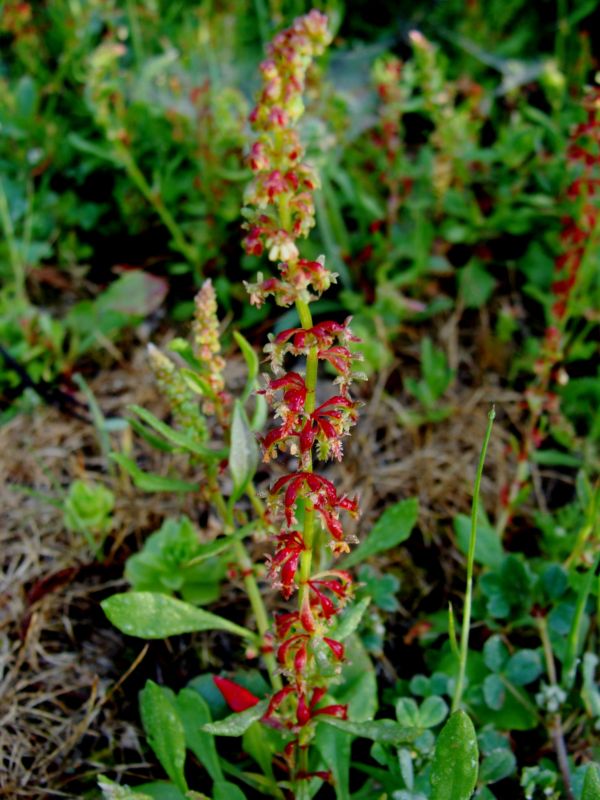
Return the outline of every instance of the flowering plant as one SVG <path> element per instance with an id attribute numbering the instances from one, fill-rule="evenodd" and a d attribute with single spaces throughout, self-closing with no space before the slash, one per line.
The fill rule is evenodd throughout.
<path id="1" fill-rule="evenodd" d="M 160 389 L 170 403 L 175 430 L 138 407 L 140 421 L 190 456 L 190 461 L 202 471 L 202 493 L 220 515 L 224 536 L 194 548 L 188 523 L 180 525 L 185 537 L 171 526 L 150 539 L 146 555 L 129 564 L 129 579 L 144 589 L 113 596 L 102 604 L 108 616 L 125 633 L 151 639 L 207 629 L 239 636 L 247 643 L 246 657 L 263 656 L 271 685 L 259 675 L 207 676 L 176 695 L 149 680 L 141 695 L 141 716 L 150 744 L 180 795 L 191 798 L 184 769 L 186 747 L 194 752 L 212 779 L 214 797 L 243 796 L 237 786 L 224 779 L 224 763 L 217 755 L 214 737 L 243 736 L 243 747 L 255 760 L 264 774 L 242 773 L 243 780 L 264 796 L 311 798 L 325 782 L 333 785 L 337 798 L 349 798 L 350 742 L 355 735 L 374 740 L 383 759 L 386 747 L 412 743 L 422 730 L 442 723 L 449 709 L 442 700 L 413 719 L 398 706 L 397 721 L 373 718 L 378 704 L 372 666 L 362 646 L 352 639 L 371 598 L 352 603 L 356 587 L 348 568 L 362 557 L 382 551 L 406 539 L 416 520 L 417 504 L 406 500 L 389 509 L 361 547 L 350 553 L 355 538 L 344 522 L 359 513 L 358 499 L 343 493 L 317 467 L 318 463 L 342 459 L 344 440 L 357 421 L 359 404 L 349 393 L 353 381 L 363 377 L 357 370 L 350 321 L 313 321 L 311 306 L 337 280 L 322 258 L 302 259 L 298 240 L 307 236 L 315 222 L 313 195 L 319 177 L 306 161 L 296 125 L 303 112 L 302 96 L 310 63 L 330 43 L 326 17 L 313 10 L 276 36 L 261 67 L 263 86 L 250 119 L 259 136 L 250 149 L 249 163 L 254 175 L 246 193 L 244 248 L 257 257 L 265 251 L 278 268 L 278 277 L 261 275 L 247 286 L 252 304 L 259 305 L 272 296 L 278 306 L 294 306 L 300 323 L 271 336 L 265 348 L 272 372 L 256 396 L 272 408 L 276 424 L 260 437 L 264 462 L 285 458 L 289 471 L 272 480 L 264 505 L 251 483 L 257 468 L 254 426 L 248 420 L 243 406 L 256 377 L 257 364 L 246 341 L 237 337 L 249 367 L 249 384 L 235 402 L 225 387 L 214 292 L 207 282 L 197 297 L 192 346 L 178 341 L 174 347 L 193 368 L 179 367 L 153 346 L 149 357 Z M 469 798 L 477 780 L 477 745 L 472 723 L 460 708 L 468 645 L 472 567 L 471 560 L 453 712 L 440 735 L 431 768 L 432 799 L 445 798 L 445 775 L 456 760 L 460 765 L 453 800 Z M 185 569 L 224 552 L 232 554 L 255 616 L 258 633 L 185 601 Z M 270 625 L 254 567 L 242 539 L 258 530 L 274 540 L 265 575 L 289 605 Z M 155 570 L 154 554 L 175 546 L 168 574 Z M 249 522 L 247 511 L 235 506 L 245 493 L 258 519 Z M 320 365 L 334 374 L 332 389 L 319 380 Z M 116 458 L 139 482 L 139 472 L 122 456 Z M 226 717 L 214 698 L 215 688 L 232 713 Z M 220 432 L 222 448 L 211 444 L 210 431 Z M 227 467 L 229 494 L 220 480 Z M 183 593 L 184 601 L 174 597 L 169 589 Z M 111 797 L 111 783 L 105 783 L 104 794 Z M 192 393 L 201 394 L 201 409 Z"/>

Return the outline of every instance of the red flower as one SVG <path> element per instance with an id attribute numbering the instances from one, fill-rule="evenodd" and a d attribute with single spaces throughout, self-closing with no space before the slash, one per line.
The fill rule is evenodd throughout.
<path id="1" fill-rule="evenodd" d="M 260 702 L 259 698 L 254 695 L 243 687 L 228 679 L 217 676 L 213 676 L 213 681 L 221 693 L 231 710 L 237 713 L 244 711 Z"/>
<path id="2" fill-rule="evenodd" d="M 320 515 L 325 526 L 333 538 L 338 541 L 343 541 L 343 531 L 337 515 L 337 509 L 343 509 L 354 515 L 358 510 L 357 500 L 343 496 L 339 497 L 334 485 L 323 476 L 308 472 L 295 472 L 278 479 L 270 489 L 270 493 L 272 497 L 282 493 L 285 487 L 283 502 L 284 512 L 287 524 L 291 526 L 295 521 L 295 510 L 298 497 L 304 488 L 306 498 Z"/>
<path id="3" fill-rule="evenodd" d="M 277 548 L 269 563 L 269 578 L 274 579 L 279 578 L 283 597 L 288 600 L 295 588 L 294 580 L 300 557 L 305 548 L 302 536 L 299 531 L 288 531 L 277 536 Z"/>

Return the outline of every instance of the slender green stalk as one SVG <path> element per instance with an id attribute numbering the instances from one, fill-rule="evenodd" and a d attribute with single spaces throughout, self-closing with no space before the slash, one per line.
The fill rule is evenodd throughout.
<path id="1" fill-rule="evenodd" d="M 549 732 L 552 739 L 559 767 L 563 781 L 566 800 L 573 800 L 574 796 L 572 790 L 571 778 L 568 760 L 568 755 L 564 738 L 562 717 L 559 709 L 549 717 Z M 558 688 L 558 680 L 552 647 L 549 635 L 546 617 L 540 616 L 536 620 L 545 657 L 547 672 L 551 687 Z"/>
<path id="2" fill-rule="evenodd" d="M 234 543 L 233 548 L 237 564 L 241 572 L 247 594 L 254 616 L 259 635 L 259 646 L 263 645 L 270 626 L 265 606 L 254 575 L 253 566 L 243 543 L 239 541 Z M 235 523 L 233 517 L 233 510 L 228 505 L 222 495 L 214 475 L 209 477 L 212 498 L 224 524 L 225 532 L 231 535 L 235 530 Z M 272 652 L 262 653 L 272 686 L 276 691 L 282 688 L 281 678 L 278 673 L 277 662 Z"/>
<path id="3" fill-rule="evenodd" d="M 145 61 L 145 56 L 143 44 L 143 40 L 141 32 L 136 8 L 133 0 L 127 0 L 126 4 L 132 43 L 137 65 L 140 66 Z"/>
<path id="4" fill-rule="evenodd" d="M 266 6 L 264 0 L 254 0 L 254 7 L 258 25 L 262 48 L 265 49 L 269 39 L 269 11 Z"/>
<path id="5" fill-rule="evenodd" d="M 245 492 L 255 512 L 260 519 L 264 519 L 265 513 L 265 507 L 263 503 L 258 496 L 255 488 L 253 484 L 249 483 L 247 487 Z"/>
<path id="6" fill-rule="evenodd" d="M 564 71 L 566 67 L 566 48 L 569 32 L 569 24 L 567 0 L 557 0 L 557 18 L 555 44 L 555 56 L 559 69 Z"/>
<path id="7" fill-rule="evenodd" d="M 9 259 L 13 275 L 14 287 L 15 294 L 18 300 L 26 303 L 27 299 L 25 282 L 26 276 L 26 271 L 25 264 L 18 249 L 7 197 L 2 180 L 0 178 L 0 222 L 8 248 Z"/>
<path id="8" fill-rule="evenodd" d="M 461 704 L 467 663 L 472 604 L 473 578 L 475 549 L 477 536 L 477 527 L 480 489 L 485 459 L 495 417 L 495 410 L 493 407 L 488 414 L 488 423 L 480 455 L 474 487 L 471 518 L 471 529 L 467 561 L 467 577 L 460 645 L 459 671 L 452 704 L 452 712 L 458 710 Z"/>
<path id="9" fill-rule="evenodd" d="M 146 178 L 128 149 L 124 145 L 118 144 L 117 149 L 119 157 L 129 176 L 144 197 L 154 209 L 171 235 L 175 247 L 194 268 L 198 268 L 198 254 L 193 246 L 188 242 L 179 225 L 158 194 L 153 191 Z"/>
<path id="10" fill-rule="evenodd" d="M 311 574 L 313 555 L 313 548 L 315 536 L 315 513 L 313 507 L 306 505 L 304 515 L 304 527 L 303 534 L 304 550 L 301 555 L 299 574 L 299 608 L 302 608 L 309 591 L 308 581 Z M 305 380 L 306 393 L 305 409 L 307 414 L 313 413 L 316 405 L 316 389 L 318 369 L 318 356 L 316 347 L 311 347 L 307 358 Z M 308 303 L 299 300 L 296 304 L 297 311 L 303 328 L 308 329 L 313 326 L 312 317 Z M 304 471 L 313 472 L 312 455 Z"/>

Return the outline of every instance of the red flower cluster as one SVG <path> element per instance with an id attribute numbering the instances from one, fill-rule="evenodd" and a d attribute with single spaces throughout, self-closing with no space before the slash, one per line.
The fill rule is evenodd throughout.
<path id="1" fill-rule="evenodd" d="M 332 481 L 313 471 L 313 460 L 341 459 L 343 439 L 357 420 L 359 406 L 349 395 L 350 382 L 358 376 L 353 369 L 356 358 L 348 345 L 356 341 L 349 328 L 350 320 L 313 323 L 309 307 L 337 278 L 325 268 L 324 258 L 313 261 L 300 258 L 296 240 L 306 235 L 314 223 L 313 191 L 318 185 L 317 175 L 302 160 L 304 152 L 294 125 L 303 111 L 302 92 L 311 57 L 322 52 L 329 40 L 325 16 L 313 10 L 275 38 L 261 67 L 264 85 L 250 120 L 260 136 L 250 150 L 249 163 L 255 175 L 247 190 L 245 251 L 259 256 L 266 248 L 270 259 L 278 263 L 279 276 L 266 278 L 259 273 L 256 283 L 247 286 L 252 304 L 259 306 L 271 295 L 279 306 L 296 305 L 301 325 L 271 336 L 266 348 L 275 377 L 269 380 L 263 392 L 279 423 L 262 439 L 265 462 L 283 451 L 299 459 L 298 467 L 275 481 L 268 492 L 267 505 L 271 523 L 280 530 L 275 537 L 275 550 L 268 562 L 268 577 L 288 601 L 298 589 L 298 610 L 279 615 L 275 624 L 275 654 L 288 684 L 272 697 L 263 721 L 292 735 L 284 751 L 292 778 L 297 781 L 313 777 L 306 769 L 305 750 L 314 734 L 315 722 L 324 715 L 346 718 L 346 706 L 325 702 L 328 681 L 340 671 L 345 655 L 344 645 L 334 637 L 332 627 L 338 613 L 352 596 L 352 577 L 342 570 L 326 569 L 312 574 L 313 552 L 321 526 L 334 556 L 348 551 L 350 538 L 343 530 L 340 513 L 358 514 L 357 500 L 338 493 Z M 318 365 L 325 361 L 337 375 L 335 392 L 318 405 L 316 399 Z M 306 371 L 284 371 L 285 358 L 306 358 Z M 297 753 L 305 753 L 297 764 Z"/>
<path id="2" fill-rule="evenodd" d="M 295 239 L 307 236 L 314 224 L 315 212 L 312 192 L 318 187 L 318 176 L 312 167 L 303 161 L 304 151 L 295 126 L 304 109 L 302 98 L 307 71 L 314 56 L 321 54 L 330 40 L 325 16 L 314 9 L 277 36 L 268 49 L 268 58 L 260 65 L 264 86 L 249 120 L 260 135 L 250 150 L 248 163 L 255 175 L 245 194 L 246 235 L 243 244 L 247 252 L 259 257 L 266 248 L 270 261 L 284 262 L 280 279 L 263 281 L 260 275 L 256 284 L 250 286 L 251 302 L 260 305 L 271 293 L 279 304 L 289 305 L 311 286 L 318 297 L 335 279 L 335 275 L 325 273 L 322 263 L 300 260 Z"/>
<path id="3" fill-rule="evenodd" d="M 554 297 L 539 356 L 534 365 L 536 379 L 526 391 L 523 406 L 529 413 L 527 427 L 517 451 L 517 473 L 512 482 L 501 488 L 501 500 L 504 510 L 501 528 L 510 521 L 514 507 L 529 478 L 529 463 L 532 453 L 541 446 L 547 434 L 548 420 L 559 413 L 559 396 L 551 388 L 569 378 L 560 366 L 564 358 L 565 329 L 569 319 L 569 305 L 589 243 L 597 235 L 600 219 L 598 206 L 600 182 L 600 89 L 594 87 L 584 99 L 585 120 L 574 128 L 567 154 L 570 164 L 578 173 L 567 189 L 566 198 L 572 208 L 572 212 L 563 217 L 560 238 L 562 251 L 555 261 L 555 274 L 551 289 Z"/>
<path id="4" fill-rule="evenodd" d="M 269 507 L 277 516 L 282 510 L 287 526 L 297 525 L 296 509 L 299 496 L 309 504 L 311 508 L 318 512 L 324 527 L 332 537 L 331 548 L 334 553 L 338 554 L 349 550 L 339 518 L 339 510 L 345 510 L 355 516 L 358 512 L 358 500 L 338 495 L 334 485 L 328 479 L 312 472 L 295 472 L 278 479 L 270 490 L 268 499 Z"/>
<path id="5" fill-rule="evenodd" d="M 552 291 L 556 299 L 552 308 L 552 314 L 559 323 L 566 314 L 570 293 L 575 285 L 589 239 L 596 229 L 598 221 L 598 190 L 600 186 L 600 121 L 598 117 L 600 106 L 600 89 L 595 88 L 585 97 L 586 120 L 578 125 L 572 133 L 568 154 L 569 162 L 581 172 L 571 184 L 567 192 L 567 196 L 574 206 L 574 213 L 563 218 L 563 226 L 560 238 L 563 252 L 556 260 L 555 265 L 556 277 L 552 285 Z"/>

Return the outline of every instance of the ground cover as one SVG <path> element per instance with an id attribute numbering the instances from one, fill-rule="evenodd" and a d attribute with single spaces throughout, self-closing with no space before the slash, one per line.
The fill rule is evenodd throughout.
<path id="1" fill-rule="evenodd" d="M 422 9 L 331 7 L 327 18 L 290 5 L 119 3 L 5 4 L 2 9 L 0 259 L 3 514 L 2 791 L 6 797 L 279 797 L 500 798 L 508 796 L 594 798 L 598 793 L 598 400 L 598 187 L 600 103 L 595 81 L 594 2 L 542 11 L 523 3 L 449 3 Z M 489 435 L 486 463 L 477 462 Z"/>

